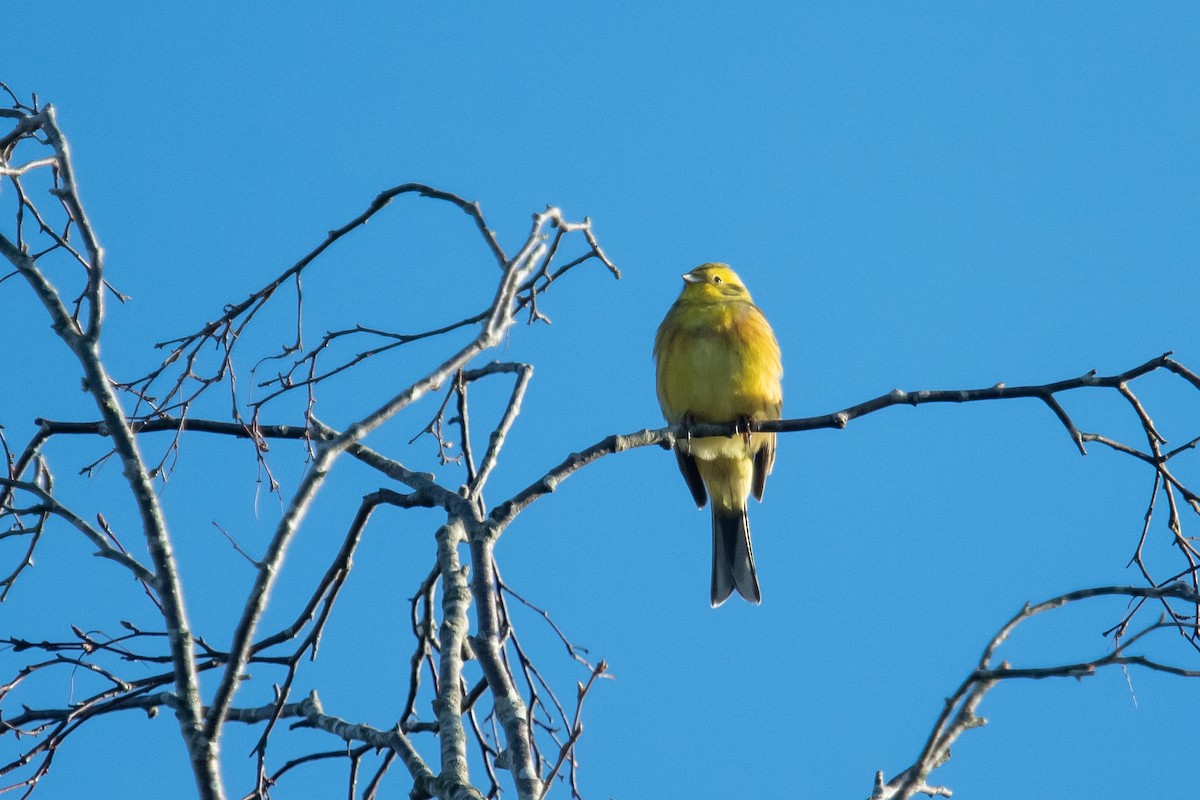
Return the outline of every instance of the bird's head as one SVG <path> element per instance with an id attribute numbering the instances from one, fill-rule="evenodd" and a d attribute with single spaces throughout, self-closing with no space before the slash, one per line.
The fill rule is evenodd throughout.
<path id="1" fill-rule="evenodd" d="M 683 275 L 684 287 L 681 298 L 698 302 L 710 302 L 736 300 L 751 300 L 750 294 L 737 274 L 725 264 L 717 263 L 706 263 L 695 268 Z"/>

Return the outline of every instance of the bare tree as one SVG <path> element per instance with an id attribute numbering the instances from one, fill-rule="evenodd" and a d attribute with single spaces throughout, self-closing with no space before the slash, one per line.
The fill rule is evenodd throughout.
<path id="1" fill-rule="evenodd" d="M 53 333 L 74 358 L 95 414 L 70 421 L 41 418 L 30 441 L 13 443 L 0 434 L 8 468 L 0 481 L 3 558 L 0 600 L 34 577 L 28 569 L 54 523 L 77 532 L 99 556 L 142 586 L 143 608 L 114 610 L 125 618 L 119 634 L 73 629 L 36 640 L 3 634 L 3 643 L 24 661 L 0 679 L 0 732 L 12 747 L 0 771 L 6 787 L 28 796 L 51 768 L 55 755 L 80 727 L 120 711 L 173 712 L 201 798 L 230 796 L 220 754 L 228 722 L 258 730 L 254 785 L 237 788 L 240 797 L 262 798 L 297 766 L 326 760 L 346 764 L 350 793 L 372 798 L 398 759 L 413 798 L 495 797 L 507 786 L 534 800 L 561 782 L 573 797 L 583 701 L 607 667 L 573 642 L 548 613 L 507 585 L 493 552 L 496 541 L 522 512 L 570 476 L 604 456 L 651 444 L 669 448 L 678 436 L 736 435 L 735 424 L 649 429 L 610 437 L 573 452 L 531 484 L 496 503 L 483 498 L 527 391 L 531 365 L 486 360 L 519 321 L 545 321 L 539 302 L 557 280 L 592 263 L 621 277 L 594 237 L 589 221 L 571 222 L 553 206 L 538 213 L 510 253 L 474 202 L 416 182 L 388 188 L 291 266 L 193 332 L 157 343 L 162 362 L 132 380 L 115 377 L 100 349 L 108 302 L 126 300 L 105 270 L 104 251 L 81 198 L 69 146 L 51 106 L 23 102 L 10 92 L 11 107 L 0 110 L 0 172 L 11 191 L 11 213 L 0 232 L 0 253 L 13 269 L 0 280 L 24 281 L 49 317 Z M 915 763 L 888 781 L 878 773 L 871 798 L 950 794 L 928 780 L 959 736 L 981 722 L 976 712 L 986 692 L 1006 680 L 1085 676 L 1109 665 L 1138 666 L 1196 678 L 1196 664 L 1169 663 L 1141 653 L 1162 632 L 1173 633 L 1200 651 L 1198 551 L 1183 529 L 1184 505 L 1200 513 L 1200 499 L 1171 471 L 1172 462 L 1200 439 L 1169 449 L 1133 387 L 1144 376 L 1162 372 L 1200 391 L 1200 377 L 1165 353 L 1115 376 L 1086 375 L 1043 385 L 890 393 L 824 416 L 751 425 L 755 430 L 789 432 L 838 427 L 893 406 L 1040 399 L 1082 452 L 1094 443 L 1145 463 L 1151 483 L 1143 533 L 1133 555 L 1145 585 L 1088 588 L 1026 607 L 988 640 L 977 667 L 949 697 Z M 464 213 L 489 266 L 478 274 L 492 299 L 473 313 L 414 334 L 355 325 L 327 332 L 310 345 L 304 326 L 303 278 L 321 256 L 406 194 L 429 198 Z M 315 655 L 374 513 L 380 507 L 437 509 L 443 515 L 432 544 L 410 546 L 428 566 L 420 583 L 406 588 L 411 635 L 403 704 L 391 729 L 351 723 L 325 707 L 302 665 Z M 282 511 L 269 542 L 254 555 L 234 535 L 221 531 L 252 568 L 254 579 L 222 631 L 194 628 L 197 594 L 183 575 L 172 520 L 160 500 L 160 487 L 178 465 L 185 437 L 247 441 Z M 271 595 L 315 500 L 348 460 L 364 467 L 383 488 L 364 488 L 335 555 L 279 629 L 264 628 L 269 607 L 295 600 Z M 1129 598 L 1128 613 L 1111 629 L 1112 649 L 1072 663 L 1020 667 L 997 659 L 997 651 L 1023 620 L 1068 604 L 1111 595 Z M 415 379 L 369 402 L 370 410 L 337 427 L 317 417 L 317 398 L 325 386 L 370 368 L 377 356 L 430 340 L 441 343 L 441 355 Z M 125 496 L 136 504 L 136 520 L 122 527 L 107 508 L 83 511 L 61 487 L 47 446 L 66 437 L 104 442 L 105 453 L 82 469 L 89 475 L 107 461 L 119 462 Z M 427 396 L 441 394 L 437 412 L 423 427 L 442 461 L 460 460 L 467 478 L 458 488 L 366 444 L 365 438 Z M 1074 392 L 1118 392 L 1146 437 L 1142 448 L 1078 428 L 1060 398 Z M 519 607 L 547 626 L 581 670 L 573 697 L 564 699 L 540 666 L 548 656 L 524 646 L 514 610 Z M 1180 562 L 1172 575 L 1151 574 L 1145 532 L 1164 504 Z M 32 708 L 21 697 L 31 680 L 66 672 L 88 692 L 52 707 Z M 503 380 L 508 388 L 484 438 L 472 426 L 471 386 Z M 277 350 L 244 352 L 253 325 L 271 312 L 288 316 L 291 340 Z M 295 729 L 322 732 L 328 744 L 279 762 L 267 755 Z M 254 706 L 237 703 L 242 683 L 254 676 L 273 686 L 272 699 Z M 427 763 L 413 742 L 436 736 L 440 758 Z M 289 458 L 299 477 L 291 489 L 273 476 Z M 147 436 L 166 433 L 167 444 L 148 457 Z M 247 398 L 237 390 L 238 378 L 251 381 L 258 395 Z"/>

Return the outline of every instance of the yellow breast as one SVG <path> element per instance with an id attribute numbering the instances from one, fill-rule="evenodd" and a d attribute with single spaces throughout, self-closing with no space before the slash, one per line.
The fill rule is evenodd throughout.
<path id="1" fill-rule="evenodd" d="M 769 325 L 758 308 L 748 301 L 703 304 L 675 303 L 659 328 L 655 349 L 659 401 L 666 419 L 674 423 L 690 413 L 696 422 L 727 422 L 743 416 L 760 420 L 780 418 L 782 402 L 782 370 L 778 345 Z"/>

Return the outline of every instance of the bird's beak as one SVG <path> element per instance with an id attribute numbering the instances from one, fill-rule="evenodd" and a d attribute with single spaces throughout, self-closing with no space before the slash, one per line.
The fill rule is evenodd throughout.
<path id="1" fill-rule="evenodd" d="M 702 278 L 693 274 L 689 272 L 690 273 L 684 273 L 682 277 L 685 283 L 691 283 L 691 284 L 703 282 Z"/>

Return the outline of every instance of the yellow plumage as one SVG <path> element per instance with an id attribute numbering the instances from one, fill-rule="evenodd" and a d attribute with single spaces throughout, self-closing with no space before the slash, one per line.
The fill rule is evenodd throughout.
<path id="1" fill-rule="evenodd" d="M 685 287 L 659 327 L 654 345 L 658 398 L 667 422 L 721 423 L 780 419 L 782 407 L 782 371 L 779 347 L 770 326 L 737 275 L 726 264 L 704 264 L 683 275 Z M 757 433 L 747 436 L 682 439 L 675 444 L 678 464 L 699 508 L 711 496 L 713 519 L 713 564 L 711 602 L 714 607 L 724 602 L 735 588 L 748 600 L 757 604 L 761 598 L 753 558 L 746 512 L 747 499 L 752 492 L 759 500 L 775 457 L 776 435 Z"/>

